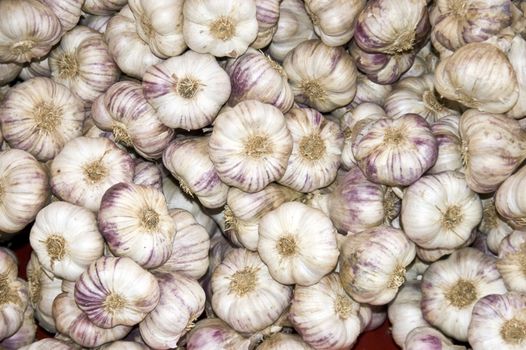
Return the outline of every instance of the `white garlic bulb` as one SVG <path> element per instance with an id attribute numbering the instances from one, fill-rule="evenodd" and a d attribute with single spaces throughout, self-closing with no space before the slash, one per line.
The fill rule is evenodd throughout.
<path id="1" fill-rule="evenodd" d="M 29 237 L 31 246 L 43 267 L 57 277 L 74 282 L 89 265 L 103 255 L 103 238 L 97 228 L 97 220 L 95 214 L 88 209 L 65 202 L 56 201 L 43 208 L 37 215 Z"/>
<path id="2" fill-rule="evenodd" d="M 473 248 L 464 248 L 454 252 L 447 259 L 438 261 L 431 264 L 424 274 L 422 282 L 422 312 L 426 321 L 447 335 L 461 341 L 466 341 L 468 337 L 468 327 L 471 320 L 473 307 L 480 298 L 490 294 L 502 294 L 506 292 L 506 287 L 496 267 L 494 258 L 485 255 L 481 252 Z"/>
<path id="3" fill-rule="evenodd" d="M 513 291 L 522 293 L 526 293 L 526 275 L 524 271 L 524 264 L 526 260 L 526 231 L 514 231 L 503 239 L 500 245 L 498 252 L 497 267 L 509 291 Z"/>
<path id="4" fill-rule="evenodd" d="M 82 10 L 90 14 L 99 15 L 111 15 L 113 14 L 127 4 L 129 2 L 126 0 L 85 0 L 83 5 Z"/>
<path id="5" fill-rule="evenodd" d="M 280 17 L 280 4 L 282 0 L 256 0 L 256 17 L 258 24 L 258 31 L 256 39 L 252 42 L 251 47 L 257 49 L 262 49 L 269 45 L 278 26 L 278 21 Z"/>
<path id="6" fill-rule="evenodd" d="M 55 157 L 69 140 L 82 135 L 82 127 L 85 119 L 84 106 L 81 100 L 73 94 L 64 86 L 55 82 L 48 78 L 39 77 L 31 79 L 25 82 L 18 84 L 10 89 L 8 94 L 5 98 L 0 113 L 0 121 L 4 137 L 11 147 L 24 150 L 32 154 L 40 161 L 46 161 Z"/>
<path id="7" fill-rule="evenodd" d="M 1 63 L 0 61 L 0 86 L 8 84 L 16 78 L 22 70 L 23 66 L 16 63 Z"/>
<path id="8" fill-rule="evenodd" d="M 523 185 L 526 181 L 526 168 L 522 167 L 517 172 L 506 179 L 498 189 L 495 196 L 495 205 L 498 212 L 507 222 L 516 227 L 526 227 L 526 197 L 522 191 Z"/>
<path id="9" fill-rule="evenodd" d="M 510 62 L 504 53 L 494 45 L 485 43 L 471 43 L 462 47 L 450 56 L 442 59 L 435 70 L 435 87 L 439 94 L 448 99 L 457 101 L 470 108 L 475 108 L 483 112 L 502 113 L 509 111 L 516 104 L 519 94 L 519 90 L 516 75 Z"/>
<path id="10" fill-rule="evenodd" d="M 446 337 L 439 331 L 434 328 L 427 326 L 424 326 L 413 329 L 408 335 L 403 347 L 406 350 L 432 350 L 436 349 L 447 350 L 466 350 L 466 347 L 459 345 L 454 345 L 450 339 Z"/>
<path id="11" fill-rule="evenodd" d="M 218 318 L 205 318 L 207 319 L 200 320 L 188 334 L 186 338 L 186 350 L 215 350 L 219 349 L 232 350 L 249 350 L 253 342 L 248 338 L 244 337 L 228 326 L 225 322 Z"/>
<path id="12" fill-rule="evenodd" d="M 21 230 L 28 224 L 33 221 L 39 211 L 47 202 L 49 195 L 48 175 L 43 165 L 36 160 L 32 155 L 24 151 L 16 149 L 0 152 L 0 233 L 15 233 Z"/>
<path id="13" fill-rule="evenodd" d="M 289 304 L 292 293 L 291 287 L 280 284 L 272 278 L 267 267 L 257 254 L 244 249 L 234 249 L 228 253 L 220 265 L 216 267 L 212 276 L 212 304 L 214 312 L 223 320 L 236 330 L 245 333 L 252 333 L 263 329 L 269 326 L 277 320 Z"/>
<path id="14" fill-rule="evenodd" d="M 75 284 L 74 295 L 74 301 L 78 306 L 95 325 L 105 328 L 114 327 L 118 325 L 132 326 L 140 322 L 150 312 L 155 308 L 159 301 L 160 293 L 158 282 L 153 275 L 128 258 L 124 257 L 102 257 L 93 263 L 79 278 Z"/>
<path id="15" fill-rule="evenodd" d="M 134 160 L 134 174 L 133 183 L 138 185 L 149 186 L 153 187 L 162 192 L 162 179 L 161 168 L 158 164 L 140 159 L 139 157 Z"/>
<path id="16" fill-rule="evenodd" d="M 327 186 L 333 182 L 336 177 L 337 170 L 340 164 L 340 156 L 343 144 L 343 137 L 337 124 L 325 119 L 322 114 L 315 110 L 308 108 L 302 109 L 294 108 L 285 115 L 287 125 L 293 140 L 293 147 L 285 173 L 282 178 L 278 180 L 279 183 L 301 192 L 309 192 Z"/>
<path id="17" fill-rule="evenodd" d="M 302 337 L 304 341 L 316 349 L 347 349 L 353 346 L 362 330 L 364 324 L 366 325 L 371 317 L 371 310 L 365 315 L 360 313 L 361 305 L 355 301 L 343 290 L 338 273 L 333 273 L 324 277 L 317 283 L 308 287 L 296 286 L 290 309 L 289 318 L 294 327 Z"/>
<path id="18" fill-rule="evenodd" d="M 231 90 L 229 76 L 219 65 L 213 56 L 194 52 L 190 50 L 180 56 L 174 57 L 146 69 L 143 79 L 144 94 L 149 103 L 155 108 L 161 121 L 166 125 L 172 128 L 181 128 L 187 130 L 193 130 L 202 128 L 212 123 L 223 104 L 227 101 Z"/>
<path id="19" fill-rule="evenodd" d="M 459 132 L 459 116 L 455 115 L 449 115 L 441 118 L 431 125 L 431 129 L 438 145 L 438 155 L 435 164 L 428 170 L 427 174 L 437 174 L 444 171 L 463 171 L 462 154 L 461 149 L 462 143 Z"/>
<path id="20" fill-rule="evenodd" d="M 437 142 L 431 131 L 429 124 L 419 115 L 407 114 L 397 119 L 381 119 L 362 128 L 355 137 L 352 150 L 357 164 L 370 181 L 391 186 L 408 186 L 417 180 L 435 163 L 438 152 Z"/>
<path id="21" fill-rule="evenodd" d="M 139 327 L 141 336 L 148 345 L 156 349 L 166 349 L 175 348 L 181 336 L 188 332 L 193 326 L 193 322 L 197 319 L 204 310 L 205 294 L 199 283 L 195 280 L 176 273 L 156 273 L 156 277 L 159 284 L 160 292 L 160 297 L 158 305 L 140 322 Z"/>
<path id="22" fill-rule="evenodd" d="M 56 15 L 62 26 L 63 32 L 67 32 L 73 29 L 78 23 L 82 12 L 81 8 L 84 3 L 84 0 L 38 0 L 47 6 Z"/>
<path id="23" fill-rule="evenodd" d="M 241 102 L 234 107 L 223 112 L 217 117 L 209 142 L 209 155 L 221 180 L 228 185 L 236 187 L 247 192 L 256 192 L 261 190 L 270 183 L 281 178 L 285 172 L 288 160 L 292 150 L 292 139 L 281 111 L 272 105 L 253 100 Z"/>
<path id="24" fill-rule="evenodd" d="M 142 156 L 148 159 L 156 159 L 161 157 L 162 153 L 172 139 L 174 134 L 173 130 L 161 122 L 153 107 L 147 102 L 141 86 L 139 83 L 128 81 L 122 81 L 113 85 L 102 95 L 95 100 L 91 110 L 95 125 L 103 130 L 112 132 L 116 142 L 128 147 L 132 147 Z"/>
<path id="25" fill-rule="evenodd" d="M 321 211 L 298 202 L 289 202 L 281 205 L 261 218 L 259 225 L 259 231 L 258 252 L 264 263 L 268 266 L 270 273 L 274 279 L 283 284 L 297 284 L 305 286 L 313 285 L 335 268 L 339 254 L 336 238 L 336 231 L 330 219 Z"/>
<path id="26" fill-rule="evenodd" d="M 11 62 L 24 63 L 44 57 L 60 39 L 62 32 L 62 27 L 60 21 L 50 8 L 36 0 L 3 0 L 0 4 L 0 62 Z"/>
<path id="27" fill-rule="evenodd" d="M 215 56 L 220 57 L 226 56 L 231 57 L 237 57 L 245 52 L 250 44 L 256 39 L 258 31 L 258 24 L 256 16 L 256 4 L 255 0 L 186 0 L 183 9 L 184 18 L 183 29 L 184 38 L 188 46 L 194 51 L 201 53 L 209 53 Z"/>
<path id="28" fill-rule="evenodd" d="M 348 294 L 356 301 L 376 305 L 382 305 L 391 301 L 397 293 L 399 288 L 405 281 L 406 268 L 413 260 L 415 256 L 415 246 L 405 235 L 401 230 L 385 226 L 379 226 L 354 235 L 348 235 L 342 243 L 339 265 L 339 272 L 343 287 Z"/>
<path id="29" fill-rule="evenodd" d="M 116 256 L 129 257 L 141 266 L 148 269 L 158 267 L 167 261 L 172 252 L 172 245 L 175 233 L 175 223 L 169 214 L 164 196 L 161 191 L 152 187 L 137 185 L 129 183 L 118 183 L 107 190 L 102 198 L 97 218 L 100 231 L 104 237 L 112 253 Z"/>
<path id="30" fill-rule="evenodd" d="M 271 336 L 263 341 L 255 350 L 313 350 L 313 348 L 305 342 L 303 341 L 301 337 L 295 334 L 281 333 L 276 333 Z"/>
<path id="31" fill-rule="evenodd" d="M 18 330 L 12 335 L 0 341 L 0 347 L 4 350 L 18 350 L 24 346 L 31 344 L 35 339 L 37 328 L 34 317 L 33 312 L 33 308 L 29 305 L 25 310 L 23 316 L 23 320 L 22 324 Z"/>
<path id="32" fill-rule="evenodd" d="M 346 105 L 351 102 L 356 92 L 356 84 L 357 72 L 356 67 L 350 55 L 341 47 L 330 47 L 318 40 L 309 40 L 299 44 L 284 59 L 283 66 L 288 76 L 296 102 L 310 106 L 321 112 L 328 112 Z"/>
<path id="33" fill-rule="evenodd" d="M 54 159 L 50 170 L 51 176 L 50 183 L 54 194 L 61 199 L 77 205 L 83 206 L 93 211 L 97 211 L 100 206 L 100 202 L 104 192 L 113 185 L 120 182 L 132 182 L 134 165 L 133 161 L 129 154 L 119 148 L 111 141 L 105 138 L 98 138 L 78 137 L 68 143 Z"/>

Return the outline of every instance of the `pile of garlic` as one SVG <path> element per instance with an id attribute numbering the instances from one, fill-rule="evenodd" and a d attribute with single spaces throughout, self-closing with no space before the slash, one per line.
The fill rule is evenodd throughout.
<path id="1" fill-rule="evenodd" d="M 0 0 L 0 243 L 0 320 L 0 349 L 169 349 L 206 350 L 301 349 L 334 350 L 353 348 L 361 334 L 390 321 L 393 341 L 405 350 L 464 349 L 526 349 L 526 130 L 526 6 L 523 1 L 489 0 Z M 27 235 L 32 251 L 26 281 L 18 277 L 19 263 L 9 247 L 12 237 Z M 37 325 L 55 337 L 35 341 Z"/>

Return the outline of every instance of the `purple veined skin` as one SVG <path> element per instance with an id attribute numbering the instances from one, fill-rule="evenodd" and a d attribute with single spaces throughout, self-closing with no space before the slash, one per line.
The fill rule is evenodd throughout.
<path id="1" fill-rule="evenodd" d="M 256 0 L 256 17 L 258 24 L 258 31 L 256 39 L 251 45 L 252 48 L 258 49 L 262 49 L 268 45 L 269 45 L 278 27 L 278 21 L 280 17 L 280 6 L 281 0 Z"/>
<path id="2" fill-rule="evenodd" d="M 188 350 L 215 350 L 219 349 L 232 350 L 248 350 L 251 343 L 250 339 L 244 337 L 231 328 L 219 318 L 208 318 L 198 322 L 190 332 L 187 337 L 187 343 L 186 345 Z"/>
<path id="3" fill-rule="evenodd" d="M 450 340 L 437 330 L 431 327 L 427 326 L 423 326 L 414 329 L 409 333 L 403 346 L 407 350 L 465 350 L 466 347 L 459 345 L 454 345 Z"/>

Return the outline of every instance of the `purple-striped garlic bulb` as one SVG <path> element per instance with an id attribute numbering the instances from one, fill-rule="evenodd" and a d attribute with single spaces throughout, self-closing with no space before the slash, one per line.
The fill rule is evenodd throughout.
<path id="1" fill-rule="evenodd" d="M 408 335 L 404 344 L 402 344 L 403 348 L 407 350 L 465 350 L 467 347 L 460 345 L 454 345 L 451 340 L 442 334 L 441 332 L 434 328 L 429 326 L 422 326 L 412 330 Z"/>
<path id="2" fill-rule="evenodd" d="M 504 238 L 499 246 L 497 263 L 497 268 L 501 275 L 508 290 L 521 293 L 526 293 L 526 275 L 525 271 L 526 255 L 526 231 L 514 231 Z"/>
<path id="3" fill-rule="evenodd" d="M 278 21 L 281 15 L 280 10 L 280 4 L 283 0 L 255 0 L 256 6 L 256 17 L 258 24 L 258 32 L 255 41 L 251 43 L 250 47 L 257 49 L 262 49 L 270 44 L 274 35 L 278 28 Z"/>
<path id="4" fill-rule="evenodd" d="M 462 145 L 459 129 L 459 123 L 460 119 L 458 115 L 453 114 L 442 117 L 431 125 L 432 132 L 437 141 L 438 147 L 438 155 L 435 164 L 428 170 L 427 174 L 437 174 L 446 171 L 458 171 L 463 172 L 462 151 L 461 153 Z"/>
<path id="5" fill-rule="evenodd" d="M 134 174 L 133 183 L 138 185 L 149 186 L 153 187 L 162 192 L 163 183 L 161 170 L 159 165 L 150 161 L 146 161 L 140 158 L 136 158 L 134 161 Z"/>
<path id="6" fill-rule="evenodd" d="M 157 112 L 160 120 L 166 125 L 172 128 L 181 128 L 187 130 L 199 129 L 209 125 L 214 121 L 221 107 L 228 99 L 231 91 L 230 78 L 212 55 L 196 53 L 190 50 L 180 56 L 174 57 L 146 69 L 142 83 L 145 97 Z"/>
<path id="7" fill-rule="evenodd" d="M 76 27 L 81 17 L 82 11 L 82 6 L 85 1 L 83 0 L 38 0 L 52 10 L 52 12 L 56 15 L 62 26 L 62 29 L 64 33 L 69 31 Z"/>
<path id="8" fill-rule="evenodd" d="M 407 114 L 397 119 L 382 119 L 368 125 L 359 131 L 353 142 L 353 153 L 358 165 L 368 179 L 373 182 L 391 186 L 407 186 L 415 182 L 430 168 L 434 165 L 438 152 L 437 142 L 431 131 L 429 124 L 419 115 Z"/>
<path id="9" fill-rule="evenodd" d="M 498 189 L 495 195 L 495 207 L 499 214 L 511 225 L 518 228 L 526 228 L 526 197 L 523 190 L 526 183 L 526 167 L 522 166 L 517 172 L 506 179 Z"/>
<path id="10" fill-rule="evenodd" d="M 224 349 L 249 350 L 252 343 L 251 339 L 244 337 L 226 324 L 225 322 L 218 318 L 207 318 L 197 322 L 192 330 L 188 334 L 186 338 L 186 346 L 187 350 L 211 350 Z"/>
<path id="11" fill-rule="evenodd" d="M 23 320 L 22 324 L 14 334 L 6 338 L 0 340 L 0 348 L 4 350 L 18 350 L 24 346 L 31 344 L 35 339 L 37 328 L 33 312 L 33 308 L 29 305 L 24 312 L 23 316 Z"/>
<path id="12" fill-rule="evenodd" d="M 79 278 L 75 284 L 74 291 L 68 298 L 80 308 L 85 316 L 98 327 L 109 328 L 120 325 L 131 326 L 138 324 L 149 313 L 157 306 L 160 296 L 160 289 L 157 281 L 151 273 L 145 270 L 132 260 L 126 257 L 102 257 L 93 263 Z M 63 333 L 60 329 L 56 316 L 60 312 L 53 313 L 57 324 L 57 329 Z"/>

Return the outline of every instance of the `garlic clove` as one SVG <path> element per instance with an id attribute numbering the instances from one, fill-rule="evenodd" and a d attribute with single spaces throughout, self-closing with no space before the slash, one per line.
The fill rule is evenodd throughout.
<path id="1" fill-rule="evenodd" d="M 499 247 L 497 263 L 497 267 L 509 291 L 512 291 L 524 293 L 526 292 L 526 276 L 525 272 L 526 260 L 526 231 L 514 231 L 503 239 Z"/>
<path id="2" fill-rule="evenodd" d="M 162 192 L 162 176 L 160 167 L 158 164 L 138 158 L 134 160 L 135 165 L 134 168 L 134 174 L 133 183 L 138 184 L 136 185 L 150 186 Z"/>
<path id="3" fill-rule="evenodd" d="M 499 214 L 511 225 L 518 228 L 522 228 L 526 227 L 526 198 L 523 193 L 522 189 L 526 178 L 526 168 L 522 167 L 517 172 L 506 179 L 498 189 L 495 195 L 495 207 Z"/>
<path id="4" fill-rule="evenodd" d="M 458 171 L 463 172 L 462 151 L 462 143 L 459 132 L 459 117 L 456 115 L 448 115 L 441 118 L 431 125 L 431 129 L 437 141 L 438 147 L 438 155 L 435 164 L 428 170 L 428 174 L 437 174 L 444 171 Z"/>

